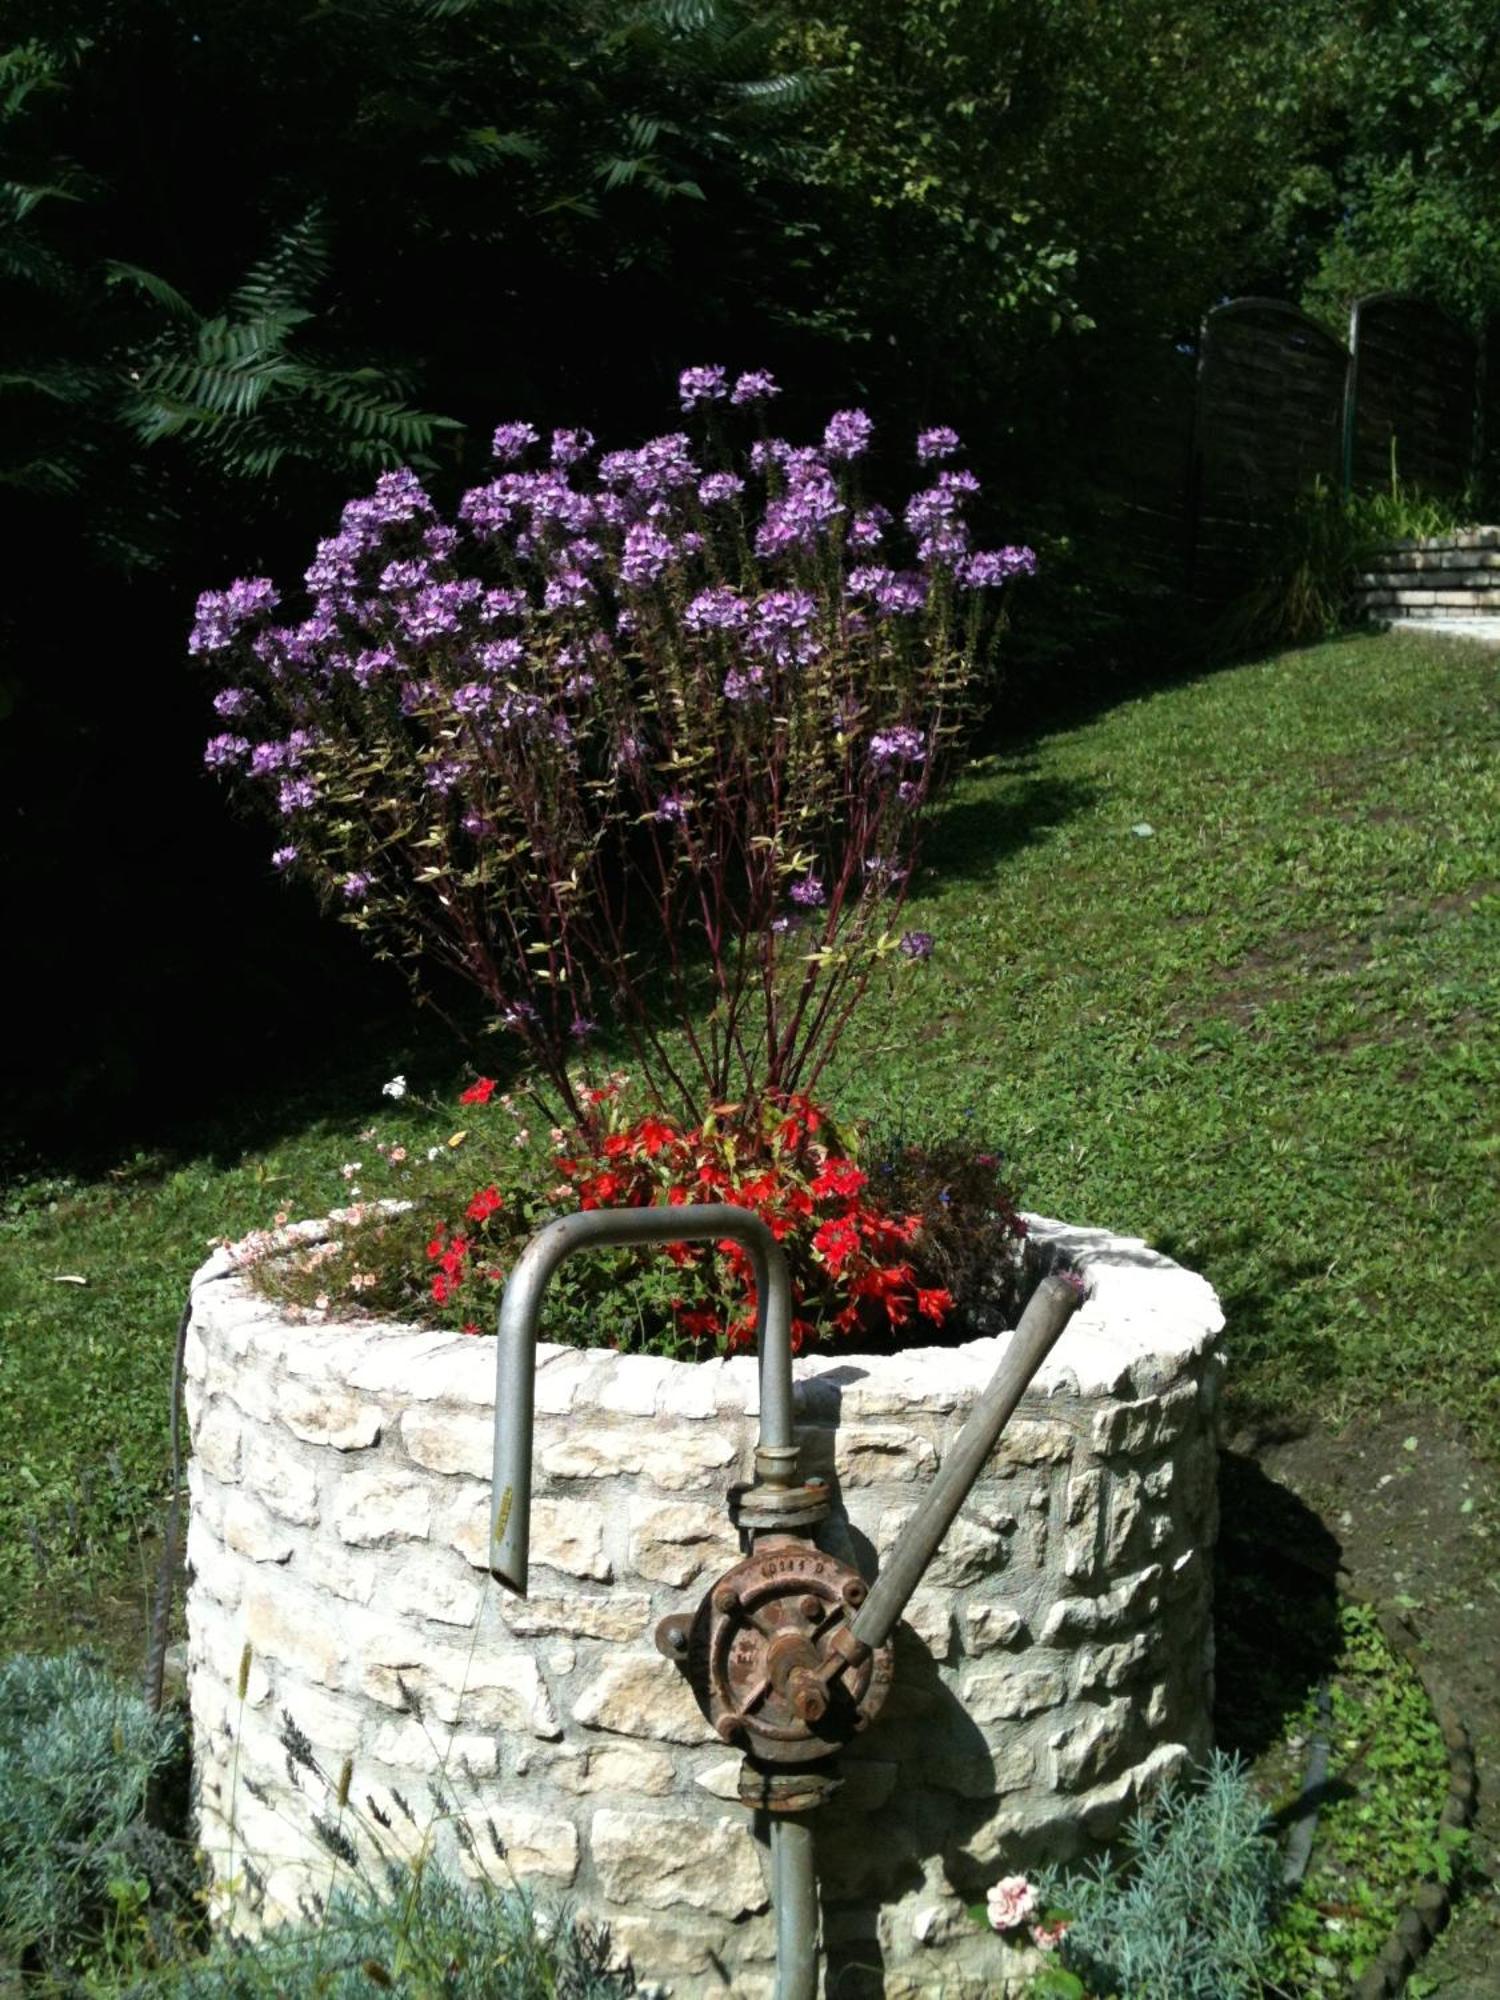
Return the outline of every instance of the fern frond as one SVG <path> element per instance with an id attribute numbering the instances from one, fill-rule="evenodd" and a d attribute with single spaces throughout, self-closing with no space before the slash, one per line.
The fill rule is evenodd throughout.
<path id="1" fill-rule="evenodd" d="M 197 322 L 200 316 L 185 296 L 163 278 L 136 265 L 116 260 L 106 260 L 104 267 L 106 287 L 113 287 L 123 284 L 134 287 L 177 318 Z"/>
<path id="2" fill-rule="evenodd" d="M 326 224 L 320 207 L 315 203 L 300 219 L 283 230 L 268 256 L 251 267 L 231 300 L 245 318 L 262 319 L 298 309 L 327 274 L 329 259 Z"/>

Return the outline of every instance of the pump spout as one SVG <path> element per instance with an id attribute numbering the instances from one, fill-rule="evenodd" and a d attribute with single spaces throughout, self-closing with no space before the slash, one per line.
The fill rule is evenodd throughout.
<path id="1" fill-rule="evenodd" d="M 501 1303 L 498 1329 L 495 1445 L 489 1566 L 497 1581 L 521 1597 L 527 1592 L 536 1344 L 544 1293 L 553 1274 L 567 1256 L 579 1250 L 730 1238 L 743 1246 L 751 1258 L 757 1297 L 757 1343 L 760 1365 L 760 1429 L 756 1460 L 757 1479 L 767 1486 L 790 1486 L 796 1474 L 797 1448 L 793 1424 L 790 1281 L 784 1256 L 767 1225 L 751 1211 L 727 1204 L 703 1204 L 661 1209 L 593 1210 L 553 1221 L 532 1239 L 511 1272 Z"/>

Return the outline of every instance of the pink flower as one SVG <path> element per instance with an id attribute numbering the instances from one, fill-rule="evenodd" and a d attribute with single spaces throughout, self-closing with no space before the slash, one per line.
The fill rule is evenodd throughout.
<path id="1" fill-rule="evenodd" d="M 1033 1915 L 1037 1906 L 1036 1892 L 1025 1875 L 1014 1875 L 1003 1878 L 989 1890 L 986 1903 L 988 1919 L 993 1929 L 1002 1932 L 1019 1927 Z"/>
<path id="2" fill-rule="evenodd" d="M 1034 1945 L 1044 1951 L 1055 1951 L 1069 1930 L 1066 1921 L 1060 1919 L 1050 1924 L 1045 1922 L 1033 1923 L 1030 1927 L 1030 1935 Z"/>

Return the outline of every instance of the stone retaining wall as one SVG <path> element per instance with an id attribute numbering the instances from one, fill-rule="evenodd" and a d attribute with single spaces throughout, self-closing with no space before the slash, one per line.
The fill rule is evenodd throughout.
<path id="1" fill-rule="evenodd" d="M 197 1273 L 187 1352 L 191 1438 L 190 1685 L 203 1838 L 237 1925 L 282 1916 L 327 1890 L 340 1844 L 365 1864 L 430 1848 L 446 1867 L 557 1892 L 607 1923 L 619 1950 L 673 1994 L 769 1994 L 774 1953 L 764 1848 L 734 1792 L 738 1760 L 711 1734 L 679 1673 L 651 1645 L 657 1618 L 690 1605 L 741 1552 L 724 1498 L 750 1471 L 757 1397 L 753 1359 L 690 1364 L 544 1345 L 539 1350 L 531 1596 L 507 1599 L 486 1571 L 494 1364 L 491 1341 L 387 1325 L 291 1324 L 221 1251 Z M 845 1761 L 847 1784 L 816 1821 L 827 1955 L 839 1993 L 1001 1992 L 1022 1955 L 975 1929 L 963 1911 L 1000 1875 L 1114 1829 L 1141 1792 L 1208 1747 L 1211 1686 L 1208 1559 L 1217 1524 L 1213 1422 L 1220 1309 L 1208 1285 L 1136 1241 L 1033 1219 L 1033 1246 L 1083 1268 L 1092 1293 L 1023 1402 L 908 1611 L 886 1712 Z M 796 1363 L 805 1470 L 833 1476 L 837 1507 L 819 1540 L 871 1576 L 1003 1353 L 1003 1337 L 883 1358 L 824 1354 Z"/>

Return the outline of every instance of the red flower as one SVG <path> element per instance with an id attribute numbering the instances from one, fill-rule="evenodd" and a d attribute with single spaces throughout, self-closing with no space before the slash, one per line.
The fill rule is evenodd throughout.
<path id="1" fill-rule="evenodd" d="M 624 1191 L 625 1183 L 618 1174 L 606 1171 L 580 1183 L 581 1206 L 586 1210 L 615 1204 L 619 1195 Z"/>
<path id="2" fill-rule="evenodd" d="M 480 1325 L 474 1322 L 465 1322 L 460 1330 L 467 1335 L 478 1335 L 481 1331 Z"/>
<path id="3" fill-rule="evenodd" d="M 846 1262 L 859 1248 L 858 1233 L 847 1219 L 833 1219 L 823 1223 L 813 1237 L 813 1249 L 820 1255 L 830 1271 L 837 1276 Z"/>
<path id="4" fill-rule="evenodd" d="M 703 1340 L 715 1338 L 721 1330 L 718 1315 L 712 1311 L 704 1309 L 691 1310 L 679 1308 L 676 1316 L 678 1329 L 690 1339 Z"/>
<path id="5" fill-rule="evenodd" d="M 633 1136 L 628 1133 L 619 1133 L 606 1138 L 601 1149 L 603 1156 L 608 1159 L 617 1159 L 631 1152 L 635 1143 Z"/>
<path id="6" fill-rule="evenodd" d="M 489 1102 L 497 1086 L 495 1078 L 480 1077 L 477 1081 L 460 1094 L 459 1102 L 465 1104 L 476 1104 L 483 1105 Z"/>
<path id="7" fill-rule="evenodd" d="M 938 1325 L 943 1322 L 954 1303 L 951 1293 L 945 1288 L 919 1289 L 916 1293 L 917 1306 L 920 1313 Z"/>
<path id="8" fill-rule="evenodd" d="M 503 1205 L 502 1198 L 495 1186 L 492 1184 L 476 1193 L 466 1208 L 466 1216 L 473 1222 L 480 1223 Z"/>
<path id="9" fill-rule="evenodd" d="M 429 1260 L 435 1261 L 444 1254 L 445 1244 L 441 1230 L 427 1245 L 426 1254 Z"/>
<path id="10" fill-rule="evenodd" d="M 636 1136 L 649 1157 L 653 1158 L 678 1137 L 675 1128 L 668 1122 L 648 1115 L 636 1129 Z"/>
<path id="11" fill-rule="evenodd" d="M 853 1199 L 867 1184 L 868 1176 L 852 1162 L 845 1159 L 829 1158 L 811 1185 L 813 1195 L 820 1198 L 831 1196 Z"/>
<path id="12" fill-rule="evenodd" d="M 431 1281 L 431 1294 L 435 1302 L 441 1305 L 446 1304 L 449 1294 L 449 1287 L 447 1278 L 441 1274 L 436 1274 Z"/>

